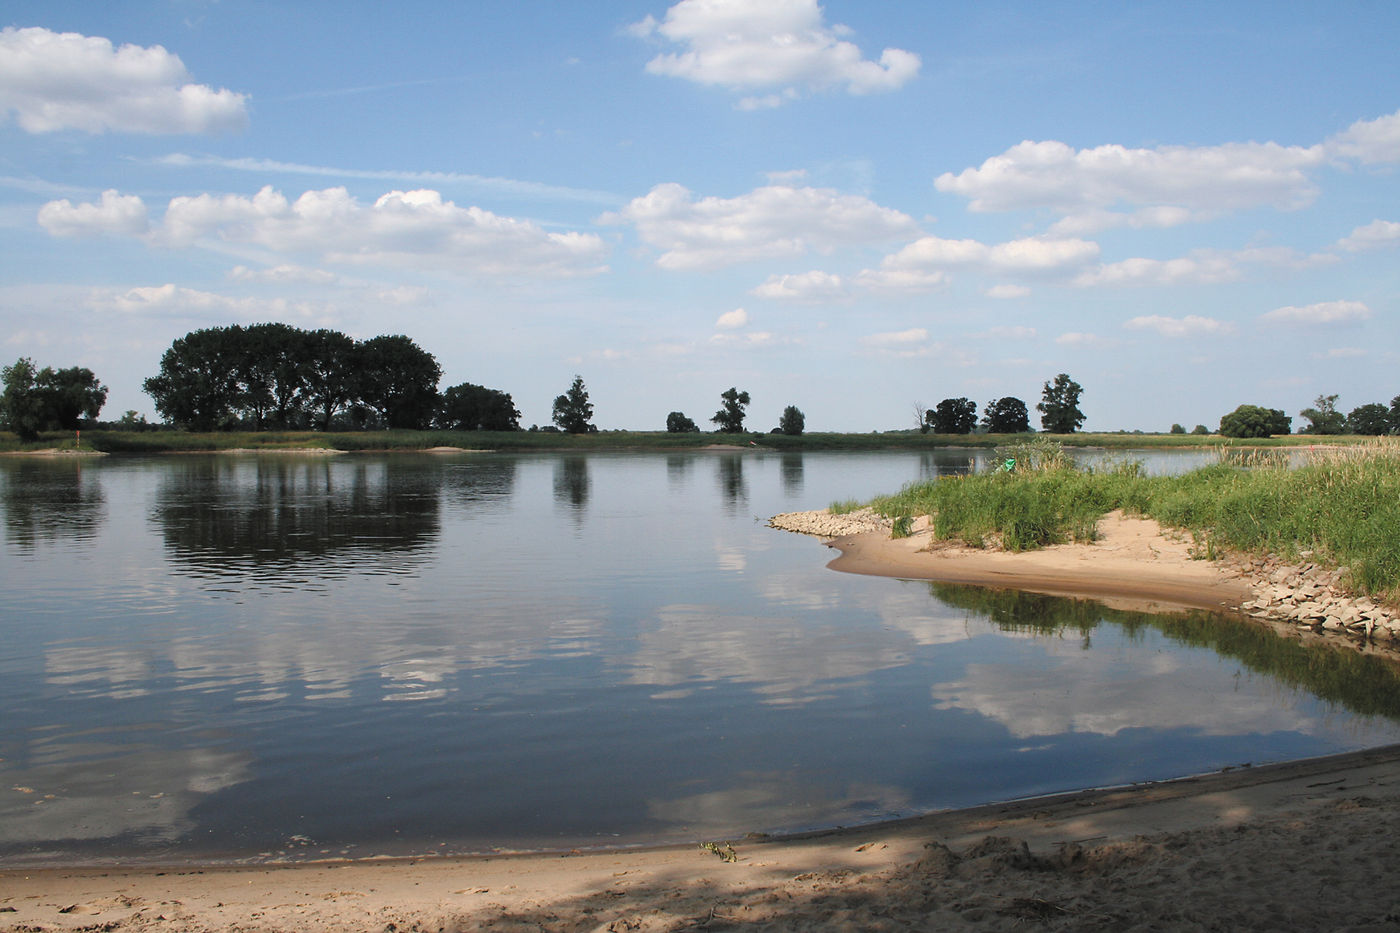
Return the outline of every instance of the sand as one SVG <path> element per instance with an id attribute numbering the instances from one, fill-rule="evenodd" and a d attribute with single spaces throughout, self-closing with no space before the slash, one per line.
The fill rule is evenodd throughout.
<path id="1" fill-rule="evenodd" d="M 781 839 L 714 840 L 720 845 L 447 859 L 370 860 L 287 865 L 54 868 L 0 871 L 0 930 L 277 931 L 535 930 L 586 931 L 767 930 L 1400 930 L 1400 745 L 1376 750 L 1170 781 L 984 806 L 862 828 Z M 868 534 L 840 540 L 839 568 L 1085 595 L 1142 608 L 1218 607 L 1239 599 L 1241 582 L 1220 566 L 1190 559 L 1189 545 L 1129 519 L 1094 546 L 1053 548 L 1027 555 L 918 551 L 929 542 Z"/>

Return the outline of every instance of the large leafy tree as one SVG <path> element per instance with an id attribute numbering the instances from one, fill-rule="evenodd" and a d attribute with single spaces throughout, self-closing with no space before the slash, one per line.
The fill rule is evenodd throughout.
<path id="1" fill-rule="evenodd" d="M 1300 413 L 1301 417 L 1308 419 L 1310 424 L 1299 432 L 1303 434 L 1324 435 L 1336 435 L 1344 433 L 1346 429 L 1346 420 L 1344 415 L 1336 410 L 1337 393 L 1330 395 L 1319 395 L 1314 402 L 1315 407 L 1303 409 Z"/>
<path id="2" fill-rule="evenodd" d="M 976 403 L 964 397 L 953 399 L 944 399 L 936 407 L 926 413 L 926 423 L 936 434 L 970 434 L 977 425 Z"/>
<path id="3" fill-rule="evenodd" d="M 1024 433 L 1030 430 L 1027 407 L 1023 401 L 1015 397 L 1004 397 L 1000 399 L 988 402 L 984 409 L 982 424 L 987 432 L 995 434 Z"/>
<path id="4" fill-rule="evenodd" d="M 520 412 L 515 408 L 510 394 L 470 383 L 463 383 L 444 390 L 437 423 L 442 427 L 459 430 L 511 431 L 519 430 Z"/>
<path id="5" fill-rule="evenodd" d="M 144 380 L 143 389 L 152 399 L 156 408 L 168 422 L 196 431 L 208 431 L 232 426 L 241 407 L 242 393 L 239 383 L 240 348 L 239 335 L 230 328 L 208 328 L 194 331 L 174 341 L 162 357 L 158 375 Z"/>
<path id="6" fill-rule="evenodd" d="M 433 355 L 419 347 L 411 338 L 401 335 L 377 336 L 361 344 L 356 351 L 357 362 L 358 396 L 365 405 L 377 412 L 384 426 L 393 429 L 421 429 L 429 427 L 439 404 L 437 387 L 442 371 Z"/>
<path id="7" fill-rule="evenodd" d="M 667 431 L 671 433 L 687 433 L 698 432 L 699 428 L 693 420 L 677 410 L 668 414 L 667 419 Z"/>
<path id="8" fill-rule="evenodd" d="M 746 391 L 740 391 L 733 387 L 721 393 L 722 406 L 710 420 L 716 425 L 717 433 L 742 433 L 745 415 L 745 408 L 750 402 L 750 394 Z"/>
<path id="9" fill-rule="evenodd" d="M 796 436 L 803 434 L 805 427 L 805 416 L 801 410 L 795 406 L 789 405 L 784 410 L 779 420 L 778 429 L 783 435 Z"/>
<path id="10" fill-rule="evenodd" d="M 1242 404 L 1221 419 L 1219 433 L 1226 437 L 1247 438 L 1266 437 L 1277 434 L 1289 434 L 1291 430 L 1291 418 L 1280 410 L 1264 408 L 1260 406 Z"/>
<path id="11" fill-rule="evenodd" d="M 556 397 L 553 404 L 553 420 L 560 429 L 571 434 L 578 434 L 596 431 L 596 427 L 591 422 L 594 410 L 581 376 L 575 375 L 573 382 L 565 394 Z"/>
<path id="12" fill-rule="evenodd" d="M 304 403 L 309 413 L 313 413 L 321 430 L 328 430 L 335 416 L 346 409 L 355 398 L 356 382 L 356 342 L 347 335 L 330 329 L 320 329 L 301 335 L 301 373 Z"/>
<path id="13" fill-rule="evenodd" d="M 1053 381 L 1044 383 L 1042 401 L 1035 406 L 1042 415 L 1042 426 L 1047 432 L 1065 434 L 1072 433 L 1079 429 L 1086 417 L 1078 407 L 1082 387 L 1071 379 L 1068 374 L 1062 373 L 1057 375 Z"/>
<path id="14" fill-rule="evenodd" d="M 1392 427 L 1389 410 L 1385 405 L 1378 403 L 1369 403 L 1352 410 L 1346 418 L 1347 429 L 1352 433 L 1362 435 L 1384 435 L 1392 432 Z"/>
<path id="15" fill-rule="evenodd" d="M 4 390 L 0 397 L 0 422 L 25 440 L 36 439 L 40 431 L 52 429 L 72 430 L 79 427 L 81 418 L 96 419 L 105 403 L 108 391 L 88 368 L 77 367 L 55 370 L 48 366 L 38 371 L 30 358 L 19 358 L 14 365 L 0 369 Z"/>

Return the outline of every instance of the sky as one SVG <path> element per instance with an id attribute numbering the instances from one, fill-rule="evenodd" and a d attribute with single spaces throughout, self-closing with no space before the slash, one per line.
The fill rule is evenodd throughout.
<path id="1" fill-rule="evenodd" d="M 794 404 L 812 431 L 900 430 L 943 398 L 1022 398 L 1033 411 L 1044 384 L 1063 371 L 1081 385 L 1086 431 L 1211 427 L 1242 402 L 1298 414 L 1324 393 L 1343 411 L 1400 395 L 1400 10 L 1396 2 L 937 3 L 926 0 L 641 0 L 396 3 L 10 0 L 0 21 L 0 359 L 91 368 L 110 391 L 103 418 L 157 413 L 141 387 L 173 340 L 199 328 L 274 321 L 365 337 L 405 333 L 439 360 L 443 388 L 468 381 L 511 393 L 525 426 L 550 423 L 552 400 L 582 375 L 601 429 L 661 430 L 673 410 L 707 427 L 729 386 L 750 392 L 747 428 L 767 431 Z"/>

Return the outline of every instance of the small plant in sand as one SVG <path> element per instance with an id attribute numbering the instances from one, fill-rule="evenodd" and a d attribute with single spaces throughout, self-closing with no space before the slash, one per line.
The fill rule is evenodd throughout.
<path id="1" fill-rule="evenodd" d="M 726 862 L 736 862 L 738 859 L 737 853 L 730 843 L 726 842 L 722 844 L 714 842 L 705 842 L 700 845 L 701 849 L 708 851 L 716 855 Z"/>

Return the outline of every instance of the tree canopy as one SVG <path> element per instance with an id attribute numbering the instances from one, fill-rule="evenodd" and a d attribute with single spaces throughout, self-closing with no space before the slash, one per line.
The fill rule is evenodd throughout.
<path id="1" fill-rule="evenodd" d="M 987 432 L 997 434 L 1024 433 L 1030 430 L 1027 407 L 1023 401 L 1014 397 L 1004 397 L 1000 399 L 988 402 L 984 409 L 982 424 Z"/>
<path id="2" fill-rule="evenodd" d="M 977 425 L 977 404 L 964 397 L 954 399 L 945 399 L 939 402 L 935 409 L 926 412 L 925 419 L 926 425 L 938 434 L 970 434 Z"/>
<path id="3" fill-rule="evenodd" d="M 515 431 L 520 429 L 519 419 L 521 414 L 515 407 L 510 394 L 470 383 L 463 383 L 444 390 L 437 420 L 439 427 L 458 430 Z"/>
<path id="4" fill-rule="evenodd" d="M 739 391 L 734 386 L 721 393 L 722 406 L 710 420 L 716 425 L 717 433 L 742 433 L 745 415 L 745 408 L 750 402 L 750 397 L 747 391 Z"/>
<path id="5" fill-rule="evenodd" d="M 1053 381 L 1044 383 L 1042 401 L 1035 406 L 1042 414 L 1042 426 L 1046 432 L 1064 434 L 1075 433 L 1083 423 L 1085 416 L 1078 407 L 1082 387 L 1071 379 L 1068 374 L 1062 373 L 1057 375 Z"/>
<path id="6" fill-rule="evenodd" d="M 1291 418 L 1280 410 L 1247 404 L 1242 404 L 1230 413 L 1222 417 L 1218 433 L 1227 437 L 1244 438 L 1266 437 L 1277 434 L 1284 435 L 1291 433 Z"/>
<path id="7" fill-rule="evenodd" d="M 700 430 L 697 424 L 690 418 L 678 411 L 672 411 L 667 415 L 666 430 L 670 433 L 694 433 Z"/>
<path id="8" fill-rule="evenodd" d="M 21 357 L 12 365 L 0 369 L 4 390 L 0 397 L 0 422 L 24 440 L 35 440 L 41 431 L 59 429 L 73 430 L 79 427 L 81 418 L 95 420 L 105 403 L 108 392 L 90 369 L 77 367 L 55 370 L 49 367 L 36 370 L 32 359 Z"/>
<path id="9" fill-rule="evenodd" d="M 782 434 L 790 436 L 798 436 L 804 433 L 805 425 L 805 417 L 802 411 L 795 406 L 789 405 L 784 410 L 779 420 L 778 429 Z"/>
<path id="10" fill-rule="evenodd" d="M 575 375 L 573 382 L 566 393 L 556 397 L 553 404 L 553 420 L 560 429 L 571 434 L 577 434 L 595 432 L 596 428 L 591 422 L 594 411 L 581 376 Z"/>
<path id="11" fill-rule="evenodd" d="M 1299 432 L 1303 434 L 1326 435 L 1339 435 L 1346 431 L 1346 417 L 1336 410 L 1337 393 L 1331 395 L 1319 395 L 1314 402 L 1315 407 L 1303 409 L 1299 416 L 1305 418 L 1311 423 Z"/>

